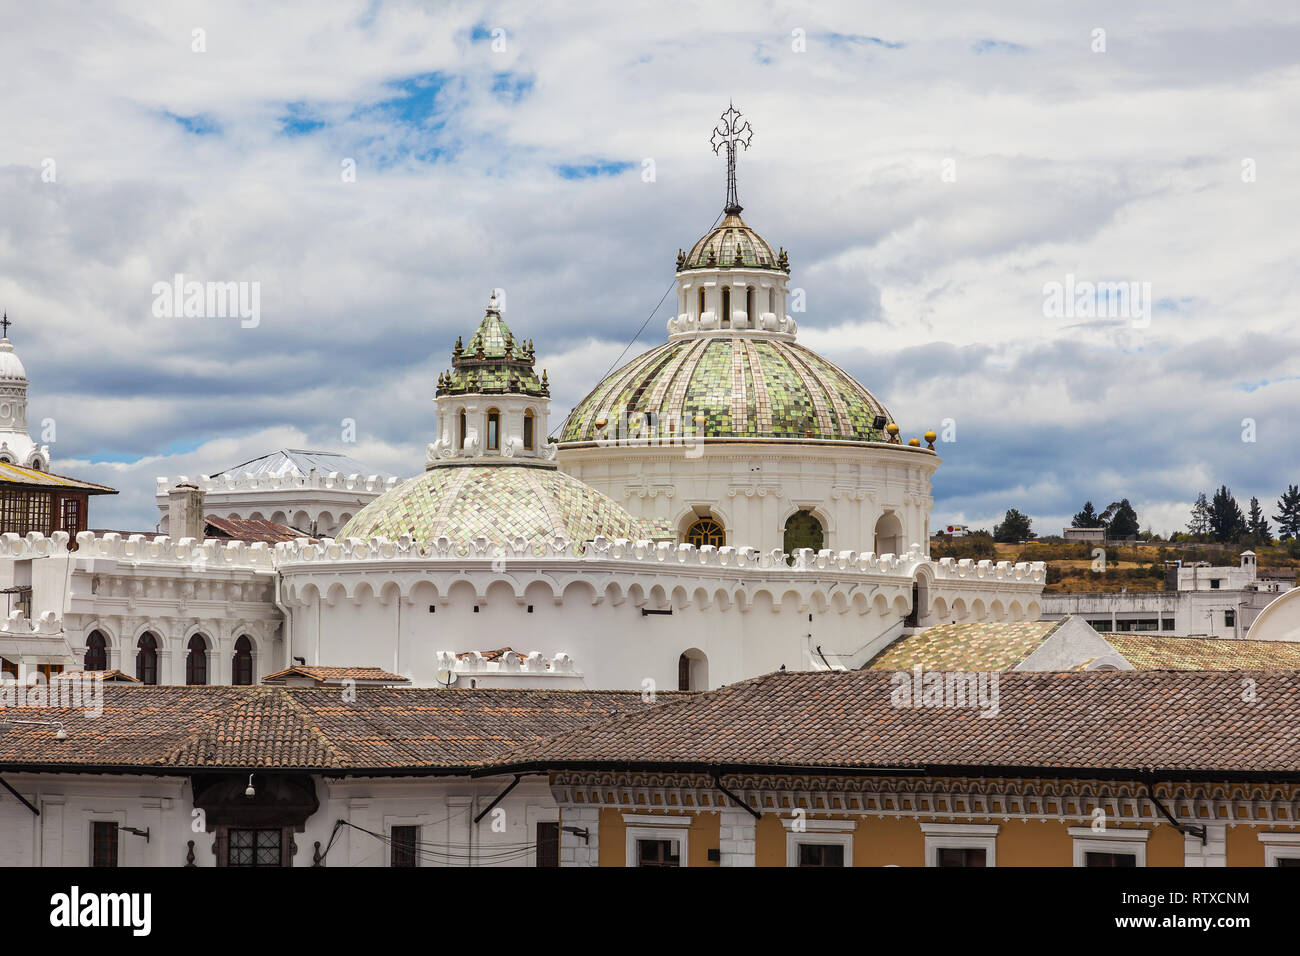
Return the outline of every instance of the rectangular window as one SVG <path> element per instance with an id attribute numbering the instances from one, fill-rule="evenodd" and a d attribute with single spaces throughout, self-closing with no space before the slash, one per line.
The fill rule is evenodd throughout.
<path id="1" fill-rule="evenodd" d="M 0 658 L 0 675 L 7 679 L 16 680 L 18 676 L 18 668 L 16 663 L 4 658 Z"/>
<path id="2" fill-rule="evenodd" d="M 80 521 L 81 509 L 81 502 L 76 498 L 65 498 L 61 500 L 60 511 L 60 529 L 68 533 L 73 539 L 79 531 L 84 530 Z"/>
<path id="3" fill-rule="evenodd" d="M 65 667 L 61 664 L 43 663 L 36 664 L 36 671 L 41 674 L 45 682 L 48 683 L 54 674 L 62 673 Z"/>
<path id="4" fill-rule="evenodd" d="M 1171 618 L 1164 618 L 1162 622 L 1161 630 L 1166 631 L 1171 631 L 1175 630 L 1175 620 Z"/>
<path id="5" fill-rule="evenodd" d="M 228 833 L 229 844 L 227 865 L 231 867 L 280 867 L 282 862 L 282 831 L 278 828 L 252 829 L 240 828 L 231 828 Z"/>
<path id="6" fill-rule="evenodd" d="M 391 849 L 390 866 L 395 867 L 418 867 L 418 860 L 419 826 L 404 825 L 391 827 Z"/>
<path id="7" fill-rule="evenodd" d="M 844 844 L 802 843 L 798 845 L 798 867 L 833 867 L 842 868 L 844 864 Z"/>
<path id="8" fill-rule="evenodd" d="M 119 866 L 118 853 L 118 823 L 110 821 L 93 821 L 92 826 L 92 867 L 115 867 Z"/>
<path id="9" fill-rule="evenodd" d="M 559 866 L 559 822 L 543 822 L 536 823 L 536 866 L 540 868 L 553 868 Z"/>
<path id="10" fill-rule="evenodd" d="M 936 851 L 936 867 L 986 867 L 987 851 L 982 848 L 939 847 Z"/>
<path id="11" fill-rule="evenodd" d="M 680 867 L 680 859 L 677 841 L 669 839 L 637 839 L 637 867 Z"/>
<path id="12" fill-rule="evenodd" d="M 1235 610 L 1226 610 L 1224 613 L 1224 619 L 1225 627 L 1235 628 Z"/>
<path id="13" fill-rule="evenodd" d="M 1073 867 L 1146 867 L 1146 843 L 1151 831 L 1136 829 L 1107 829 L 1103 831 L 1096 831 L 1086 827 L 1070 827 L 1068 831 L 1073 840 Z"/>
<path id="14" fill-rule="evenodd" d="M 1211 589 L 1220 589 L 1220 579 L 1211 579 L 1210 584 Z"/>

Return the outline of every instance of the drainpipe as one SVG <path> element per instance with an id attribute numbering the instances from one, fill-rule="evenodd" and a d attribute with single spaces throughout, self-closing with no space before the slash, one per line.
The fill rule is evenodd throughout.
<path id="1" fill-rule="evenodd" d="M 1200 839 L 1203 846 L 1207 844 L 1207 827 L 1203 825 L 1181 824 L 1173 815 L 1155 796 L 1151 782 L 1144 782 L 1147 797 L 1178 832 L 1185 836 L 1189 835 Z"/>
<path id="2" fill-rule="evenodd" d="M 282 582 L 282 575 L 278 568 L 275 571 L 275 582 L 273 594 L 273 601 L 283 617 L 284 641 L 284 659 L 281 663 L 280 668 L 287 668 L 293 666 L 292 641 L 292 619 L 290 611 L 282 602 L 281 586 Z"/>

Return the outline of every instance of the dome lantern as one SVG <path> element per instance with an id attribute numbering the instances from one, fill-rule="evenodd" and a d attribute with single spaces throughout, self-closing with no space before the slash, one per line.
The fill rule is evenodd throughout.
<path id="1" fill-rule="evenodd" d="M 545 369 L 538 378 L 532 342 L 517 339 L 504 320 L 504 296 L 493 290 L 484 317 L 467 344 L 459 336 L 452 352 L 451 368 L 438 377 L 435 394 L 439 419 L 439 438 L 428 446 L 426 468 L 472 461 L 510 460 L 523 461 L 554 469 L 555 446 L 546 441 L 550 393 Z"/>

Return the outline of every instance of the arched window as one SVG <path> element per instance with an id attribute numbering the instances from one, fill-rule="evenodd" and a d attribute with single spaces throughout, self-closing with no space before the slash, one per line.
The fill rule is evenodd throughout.
<path id="1" fill-rule="evenodd" d="M 878 519 L 875 528 L 875 549 L 877 554 L 903 554 L 903 529 L 901 521 L 895 513 L 887 512 Z"/>
<path id="2" fill-rule="evenodd" d="M 186 685 L 207 685 L 207 643 L 201 635 L 196 634 L 189 640 L 186 662 Z"/>
<path id="3" fill-rule="evenodd" d="M 242 686 L 253 684 L 253 669 L 252 646 L 250 639 L 245 635 L 236 640 L 232 664 L 232 684 Z"/>
<path id="4" fill-rule="evenodd" d="M 500 437 L 499 433 L 500 417 L 499 411 L 495 409 L 490 409 L 487 416 L 487 450 L 499 450 Z"/>
<path id="5" fill-rule="evenodd" d="M 156 637 L 151 633 L 146 632 L 139 638 L 136 668 L 136 676 L 144 685 L 158 685 L 158 650 Z"/>
<path id="6" fill-rule="evenodd" d="M 722 317 L 720 327 L 727 328 L 731 328 L 731 292 L 730 287 L 724 287 L 722 291 Z"/>
<path id="7" fill-rule="evenodd" d="M 524 414 L 523 429 L 523 441 L 525 449 L 530 450 L 534 450 L 534 414 L 532 409 L 527 409 Z"/>
<path id="8" fill-rule="evenodd" d="M 800 510 L 791 515 L 785 523 L 783 548 L 787 554 L 792 555 L 799 549 L 808 548 L 820 551 L 824 545 L 824 529 L 815 515 L 810 510 Z"/>
<path id="9" fill-rule="evenodd" d="M 702 651 L 693 648 L 680 655 L 678 663 L 678 691 L 700 691 L 708 689 L 708 665 L 707 658 Z"/>
<path id="10" fill-rule="evenodd" d="M 768 297 L 768 311 L 774 313 L 776 312 L 775 303 L 775 289 L 770 287 Z"/>
<path id="11" fill-rule="evenodd" d="M 726 542 L 725 530 L 712 516 L 703 516 L 694 521 L 688 528 L 685 534 L 685 542 L 700 547 L 706 545 L 711 545 L 715 547 L 723 547 Z"/>
<path id="12" fill-rule="evenodd" d="M 86 653 L 84 659 L 83 666 L 86 671 L 103 671 L 108 669 L 106 640 L 100 631 L 95 630 L 88 636 Z"/>
<path id="13" fill-rule="evenodd" d="M 706 295 L 704 287 L 700 287 L 698 291 L 698 307 L 697 316 L 702 317 L 706 309 Z"/>
<path id="14" fill-rule="evenodd" d="M 459 448 L 463 450 L 465 447 L 467 427 L 467 417 L 465 409 L 461 409 L 459 413 Z"/>
<path id="15" fill-rule="evenodd" d="M 755 327 L 756 323 L 756 318 L 755 310 L 757 293 L 754 287 L 751 286 L 746 289 L 746 308 L 747 324 L 751 327 Z"/>

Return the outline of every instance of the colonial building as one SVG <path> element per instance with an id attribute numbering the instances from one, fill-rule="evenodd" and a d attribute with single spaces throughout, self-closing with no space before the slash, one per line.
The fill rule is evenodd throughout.
<path id="1" fill-rule="evenodd" d="M 1055 621 L 1069 615 L 1079 616 L 1100 632 L 1153 632 L 1177 637 L 1245 638 L 1256 618 L 1279 594 L 1294 587 L 1294 579 L 1259 571 L 1254 551 L 1241 552 L 1239 566 L 1213 566 L 1205 562 L 1169 564 L 1163 591 L 1081 592 L 1047 592 L 1042 597 L 1042 618 Z"/>
<path id="2" fill-rule="evenodd" d="M 153 687 L 103 683 L 78 706 L 53 698 L 70 680 L 55 681 L 43 699 L 17 699 L 17 685 L 1 685 L 0 865 L 273 866 L 960 866 L 1300 866 L 1296 673 L 1284 671 L 1007 673 L 977 689 L 969 674 L 865 671 L 776 672 L 701 694 L 363 687 Z"/>
<path id="3" fill-rule="evenodd" d="M 24 673 L 61 667 L 131 672 L 146 683 L 250 683 L 294 665 L 372 667 L 407 677 L 415 685 L 707 689 L 773 670 L 858 668 L 904 633 L 945 622 L 1034 621 L 1040 614 L 1045 568 L 1037 564 L 928 558 L 931 479 L 940 465 L 932 433 L 905 441 L 892 412 L 852 376 L 802 345 L 787 305 L 790 258 L 742 221 L 731 164 L 722 222 L 676 259 L 677 314 L 667 322 L 668 341 L 605 377 L 551 435 L 550 386 L 531 339 L 517 337 L 495 295 L 468 340 L 458 339 L 434 389 L 437 415 L 422 474 L 403 483 L 377 475 L 342 477 L 354 463 L 288 449 L 196 481 L 160 479 L 157 492 L 166 534 L 10 534 L 0 540 L 0 588 L 31 580 L 30 607 L 9 629 L 25 636 L 39 619 L 67 644 L 13 657 Z M 223 522 L 271 522 L 303 533 L 286 540 Z"/>

